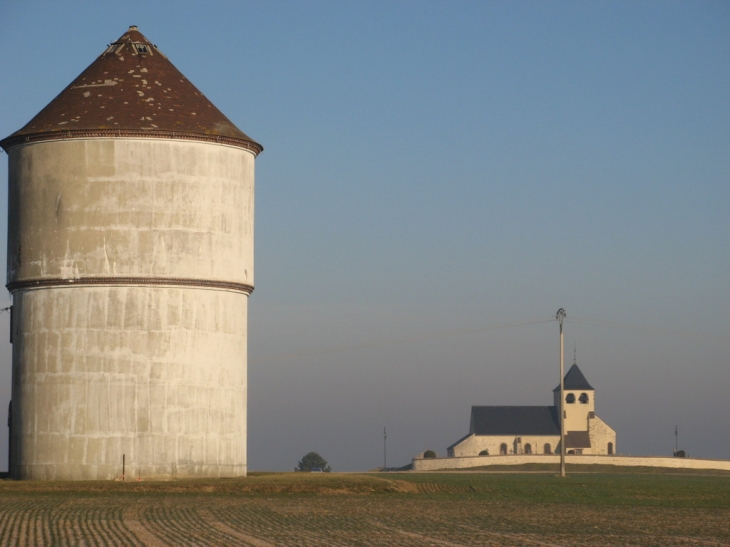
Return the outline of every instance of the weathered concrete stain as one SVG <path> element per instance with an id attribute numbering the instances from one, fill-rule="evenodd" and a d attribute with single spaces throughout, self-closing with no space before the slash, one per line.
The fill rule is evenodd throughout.
<path id="1" fill-rule="evenodd" d="M 13 349 L 13 477 L 31 479 L 111 479 L 121 474 L 124 454 L 127 476 L 150 478 L 197 476 L 238 476 L 246 474 L 246 408 L 247 292 L 194 286 L 195 281 L 253 283 L 253 230 L 254 154 L 242 148 L 185 141 L 142 139 L 83 139 L 35 143 L 14 147 L 10 152 L 11 171 L 8 281 L 25 287 L 14 292 Z M 60 280 L 68 285 L 48 286 Z"/>
<path id="2" fill-rule="evenodd" d="M 81 139 L 38 143 L 13 148 L 10 153 L 11 164 L 20 166 L 10 174 L 16 182 L 11 190 L 9 208 L 18 215 L 9 226 L 10 249 L 23 248 L 22 258 L 15 256 L 9 266 L 9 284 L 17 279 L 68 278 L 107 273 L 107 265 L 115 264 L 115 275 L 199 277 L 253 283 L 253 197 L 254 155 L 247 150 L 214 144 L 146 139 Z"/>
<path id="3" fill-rule="evenodd" d="M 167 478 L 190 476 L 238 476 L 246 474 L 247 300 L 253 288 L 254 159 L 263 150 L 225 116 L 133 25 L 65 89 L 22 128 L 0 142 L 9 155 L 8 288 L 13 296 L 13 372 L 10 468 L 13 477 L 28 479 L 109 479 L 121 475 L 123 458 L 128 477 Z"/>

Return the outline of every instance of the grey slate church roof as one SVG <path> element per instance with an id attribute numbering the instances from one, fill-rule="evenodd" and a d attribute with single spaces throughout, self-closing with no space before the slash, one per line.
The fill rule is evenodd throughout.
<path id="1" fill-rule="evenodd" d="M 449 447 L 453 448 L 471 435 L 490 436 L 560 436 L 560 427 L 558 409 L 554 406 L 472 406 L 470 433 Z M 564 389 L 569 390 L 595 390 L 588 382 L 575 362 L 564 377 Z M 585 448 L 590 447 L 590 439 L 587 431 L 566 432 L 566 448 Z M 559 386 L 553 391 L 559 391 Z"/>
<path id="2" fill-rule="evenodd" d="M 573 364 L 567 373 L 564 378 L 564 389 L 567 390 L 595 390 L 587 381 L 585 377 L 577 365 L 578 364 Z M 559 385 L 552 391 L 557 391 L 561 390 Z"/>
<path id="3" fill-rule="evenodd" d="M 560 435 L 558 412 L 554 406 L 473 406 L 471 414 L 471 432 L 477 435 Z"/>

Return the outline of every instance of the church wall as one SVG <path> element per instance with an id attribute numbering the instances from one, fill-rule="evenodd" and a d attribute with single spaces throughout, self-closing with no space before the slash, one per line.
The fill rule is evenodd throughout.
<path id="1" fill-rule="evenodd" d="M 608 443 L 612 443 L 613 450 L 613 454 L 617 454 L 616 441 L 616 432 L 601 419 L 596 416 L 589 421 L 589 435 L 591 443 L 591 454 L 597 454 L 608 455 Z"/>
<path id="2" fill-rule="evenodd" d="M 531 448 L 532 454 L 544 454 L 544 445 L 549 444 L 553 453 L 557 448 L 560 440 L 559 436 L 492 436 L 472 435 L 449 450 L 449 455 L 455 457 L 477 456 L 484 450 L 488 450 L 490 456 L 495 456 L 500 455 L 500 448 L 502 444 L 507 444 L 507 454 L 524 454 L 528 443 Z"/>
<path id="3" fill-rule="evenodd" d="M 565 403 L 564 407 L 566 414 L 565 425 L 566 431 L 588 431 L 588 419 L 589 413 L 595 411 L 595 391 L 566 390 L 565 393 L 566 398 L 570 394 L 574 396 L 575 403 Z M 588 397 L 588 401 L 586 404 L 580 403 L 579 398 L 584 392 Z"/>

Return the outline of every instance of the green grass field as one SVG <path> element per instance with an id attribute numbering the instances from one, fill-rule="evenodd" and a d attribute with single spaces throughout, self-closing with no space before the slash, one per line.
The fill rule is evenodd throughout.
<path id="1" fill-rule="evenodd" d="M 622 473 L 574 473 L 563 479 L 552 474 L 460 473 L 323 474 L 255 473 L 245 479 L 187 480 L 168 482 L 109 482 L 51 483 L 0 481 L 0 545 L 171 545 L 331 546 L 344 545 L 379 546 L 515 546 L 730 545 L 730 475 Z"/>

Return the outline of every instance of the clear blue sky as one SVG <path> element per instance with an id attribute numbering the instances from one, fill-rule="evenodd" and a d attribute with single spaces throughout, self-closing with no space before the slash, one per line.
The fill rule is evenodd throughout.
<path id="1" fill-rule="evenodd" d="M 671 455 L 677 423 L 681 448 L 698 457 L 730 458 L 730 184 L 730 3 L 717 1 L 671 2 L 223 2 L 0 2 L 0 137 L 8 136 L 27 122 L 133 23 L 241 129 L 266 147 L 256 164 L 256 289 L 250 299 L 249 454 L 251 469 L 289 470 L 309 450 L 319 451 L 336 470 L 362 470 L 382 465 L 382 428 L 388 426 L 388 465 L 402 465 L 427 447 L 441 453 L 468 431 L 471 404 L 552 404 L 552 389 L 558 382 L 558 327 L 555 321 L 494 330 L 489 327 L 551 317 L 564 306 L 568 365 L 576 343 L 578 363 L 596 389 L 597 413 L 618 432 L 619 453 Z M 9 401 L 10 345 L 0 336 L 0 422 Z M 7 155 L 1 154 L 0 211 L 6 216 Z M 6 466 L 6 434 L 0 431 L 0 470 Z"/>

